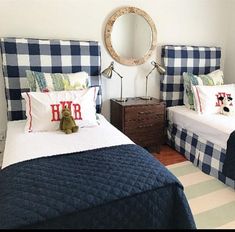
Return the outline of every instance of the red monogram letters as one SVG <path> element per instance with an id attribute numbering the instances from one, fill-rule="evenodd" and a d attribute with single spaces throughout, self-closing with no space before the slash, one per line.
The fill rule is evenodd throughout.
<path id="1" fill-rule="evenodd" d="M 73 102 L 71 101 L 61 101 L 60 104 L 51 104 L 51 107 L 52 117 L 51 121 L 60 121 L 60 113 L 61 109 L 62 109 L 67 105 L 70 110 L 74 113 L 74 119 L 77 120 L 82 120 L 81 113 L 81 108 L 80 104 L 73 104 Z"/>

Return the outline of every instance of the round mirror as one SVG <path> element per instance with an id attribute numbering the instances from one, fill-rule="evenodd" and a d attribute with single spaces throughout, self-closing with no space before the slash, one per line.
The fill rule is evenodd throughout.
<path id="1" fill-rule="evenodd" d="M 148 16 L 146 12 L 134 7 L 126 7 L 120 9 L 113 14 L 108 21 L 105 30 L 105 40 L 106 46 L 111 56 L 118 62 L 122 64 L 129 65 L 138 65 L 144 63 L 151 55 L 156 46 L 156 29 L 152 19 Z"/>

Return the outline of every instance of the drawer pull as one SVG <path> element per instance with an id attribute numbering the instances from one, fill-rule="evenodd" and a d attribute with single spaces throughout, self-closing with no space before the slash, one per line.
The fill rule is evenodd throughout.
<path id="1" fill-rule="evenodd" d="M 142 115 L 145 114 L 151 114 L 156 112 L 148 111 L 141 111 L 139 112 L 137 113 Z"/>
<path id="2" fill-rule="evenodd" d="M 146 128 L 154 126 L 152 125 L 154 124 L 150 124 L 148 125 L 139 125 L 138 128 Z"/>

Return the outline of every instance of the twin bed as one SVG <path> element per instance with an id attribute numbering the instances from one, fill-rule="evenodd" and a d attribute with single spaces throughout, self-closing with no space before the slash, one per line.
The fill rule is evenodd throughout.
<path id="1" fill-rule="evenodd" d="M 221 114 L 200 115 L 196 112 L 187 108 L 183 102 L 184 93 L 183 72 L 190 72 L 196 75 L 205 74 L 209 73 L 220 68 L 221 49 L 217 47 L 191 46 L 164 46 L 162 49 L 162 58 L 167 70 L 166 74 L 161 81 L 161 96 L 164 101 L 166 101 L 168 122 L 167 131 L 168 143 L 174 148 L 182 154 L 190 161 L 204 172 L 215 177 L 224 183 L 235 189 L 235 181 L 224 174 L 223 169 L 226 158 L 227 146 L 227 142 L 230 137 L 230 135 L 235 129 L 235 123 L 234 116 L 229 117 Z"/>
<path id="2" fill-rule="evenodd" d="M 8 110 L 8 120 L 6 142 L 2 169 L 0 173 L 0 229 L 30 228 L 73 229 L 115 229 L 119 228 L 134 229 L 154 229 L 159 228 L 170 229 L 195 228 L 195 224 L 181 184 L 163 165 L 144 149 L 135 144 L 127 137 L 114 127 L 100 114 L 101 104 L 101 89 L 100 70 L 101 60 L 99 43 L 92 41 L 88 42 L 74 41 L 3 38 L 1 42 L 1 49 Z M 80 128 L 78 133 L 67 135 L 60 131 L 34 132 L 25 132 L 25 104 L 21 97 L 21 92 L 29 91 L 25 75 L 26 70 L 50 73 L 71 73 L 83 71 L 88 73 L 90 80 L 90 87 L 95 86 L 100 88 L 96 100 L 96 106 L 98 126 Z"/>

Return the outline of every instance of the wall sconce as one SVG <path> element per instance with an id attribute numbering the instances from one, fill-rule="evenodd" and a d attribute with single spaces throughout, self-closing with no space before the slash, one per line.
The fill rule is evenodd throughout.
<path id="1" fill-rule="evenodd" d="M 149 76 L 155 68 L 156 68 L 161 75 L 165 74 L 166 71 L 164 67 L 154 61 L 153 61 L 150 63 L 154 66 L 151 70 L 146 76 L 146 85 L 145 96 L 141 97 L 140 98 L 144 100 L 150 100 L 153 98 L 147 95 L 148 85 L 148 78 Z"/>
<path id="2" fill-rule="evenodd" d="M 123 77 L 114 69 L 114 62 L 111 62 L 111 63 L 108 68 L 104 69 L 101 74 L 105 77 L 109 79 L 111 79 L 112 75 L 113 71 L 114 72 L 120 77 L 121 81 L 121 89 L 120 98 L 114 100 L 121 102 L 123 102 L 127 101 L 127 98 L 123 98 L 122 95 L 122 81 Z"/>

